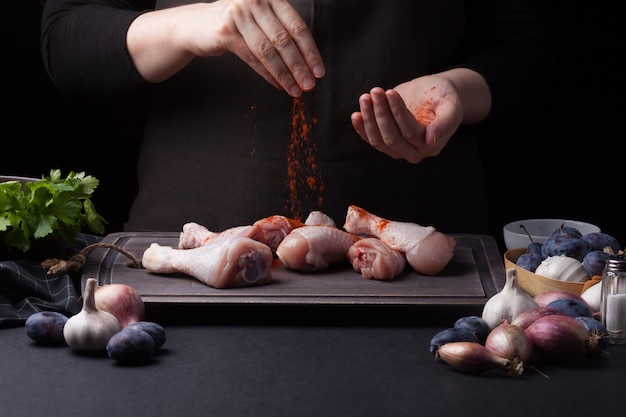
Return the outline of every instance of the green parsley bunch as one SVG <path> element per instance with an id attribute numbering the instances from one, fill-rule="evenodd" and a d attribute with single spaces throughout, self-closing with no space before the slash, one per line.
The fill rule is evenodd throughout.
<path id="1" fill-rule="evenodd" d="M 63 179 L 60 170 L 51 170 L 50 175 L 39 180 L 22 185 L 19 181 L 9 181 L 0 183 L 0 236 L 8 248 L 15 248 L 24 252 L 29 250 L 32 240 L 47 237 L 61 239 L 70 244 L 74 243 L 76 234 L 82 231 L 84 227 L 97 234 L 103 234 L 105 220 L 99 215 L 90 199 L 99 182 L 95 177 L 81 173 L 71 172 Z"/>

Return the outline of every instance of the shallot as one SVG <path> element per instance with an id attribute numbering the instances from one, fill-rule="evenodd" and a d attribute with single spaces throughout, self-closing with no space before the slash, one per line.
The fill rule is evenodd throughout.
<path id="1" fill-rule="evenodd" d="M 586 328 L 591 335 L 598 335 L 597 351 L 601 352 L 605 352 L 608 347 L 609 343 L 609 333 L 603 323 L 593 317 L 581 316 L 574 318 L 579 322 Z"/>
<path id="2" fill-rule="evenodd" d="M 532 351 L 532 341 L 521 327 L 507 322 L 504 322 L 493 329 L 486 338 L 485 347 L 492 352 L 501 357 L 514 361 L 519 361 L 524 363 L 530 358 Z"/>
<path id="3" fill-rule="evenodd" d="M 548 359 L 562 361 L 566 361 L 584 358 L 588 356 L 597 349 L 598 341 L 598 335 L 590 333 L 583 324 L 578 321 L 573 317 L 566 315 L 547 315 L 536 320 L 526 329 L 526 333 L 533 343 L 533 350 Z"/>
<path id="4" fill-rule="evenodd" d="M 129 324 L 143 320 L 145 316 L 145 306 L 143 300 L 134 288 L 128 285 L 119 283 L 112 283 L 96 287 L 94 295 L 95 304 L 97 309 L 111 313 L 117 318 L 122 329 Z"/>
<path id="5" fill-rule="evenodd" d="M 538 306 L 522 313 L 512 320 L 511 324 L 518 326 L 525 330 L 527 327 L 539 318 L 548 315 L 566 315 L 562 310 L 552 307 L 544 306 Z"/>
<path id="6" fill-rule="evenodd" d="M 580 301 L 584 301 L 580 296 L 569 291 L 561 290 L 551 291 L 540 293 L 534 296 L 534 300 L 538 305 L 543 306 L 547 305 L 551 302 L 560 299 L 575 299 Z"/>
<path id="7" fill-rule="evenodd" d="M 534 300 L 541 306 L 545 306 L 549 304 L 554 301 L 562 299 L 575 300 L 579 301 L 586 304 L 590 308 L 593 313 L 593 318 L 599 318 L 600 315 L 599 310 L 593 307 L 588 303 L 586 299 L 579 295 L 566 290 L 558 290 L 554 291 L 550 291 L 538 294 L 534 296 Z"/>
<path id="8" fill-rule="evenodd" d="M 446 343 L 438 348 L 437 353 L 437 357 L 461 372 L 470 373 L 480 373 L 495 369 L 500 369 L 505 370 L 512 374 L 519 375 L 523 374 L 523 363 L 511 360 L 501 357 L 489 350 L 482 344 L 475 342 L 466 342 L 462 341 Z"/>

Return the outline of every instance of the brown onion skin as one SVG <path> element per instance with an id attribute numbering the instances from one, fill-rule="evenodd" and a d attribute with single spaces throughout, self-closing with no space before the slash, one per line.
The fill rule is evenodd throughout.
<path id="1" fill-rule="evenodd" d="M 527 335 L 524 329 L 516 325 L 506 322 L 504 322 L 492 330 L 487 337 L 485 344 L 486 348 L 500 357 L 512 360 L 517 360 L 525 362 L 530 358 L 532 352 L 533 344 L 531 340 Z"/>
<path id="2" fill-rule="evenodd" d="M 527 310 L 520 314 L 511 321 L 511 323 L 520 327 L 525 330 L 531 324 L 539 318 L 544 316 L 551 315 L 566 315 L 562 310 L 552 307 L 544 306 L 539 306 L 534 308 Z"/>
<path id="3" fill-rule="evenodd" d="M 526 333 L 533 343 L 533 350 L 546 359 L 557 361 L 570 361 L 584 358 L 589 356 L 597 344 L 597 340 L 592 337 L 584 326 L 573 317 L 565 315 L 547 315 L 536 320 L 526 329 Z"/>
<path id="4" fill-rule="evenodd" d="M 450 342 L 442 345 L 437 351 L 437 357 L 461 372 L 468 373 L 481 373 L 490 370 L 499 368 L 501 369 L 510 370 L 512 366 L 512 362 L 505 358 L 500 357 L 487 349 L 484 345 L 476 342 Z"/>

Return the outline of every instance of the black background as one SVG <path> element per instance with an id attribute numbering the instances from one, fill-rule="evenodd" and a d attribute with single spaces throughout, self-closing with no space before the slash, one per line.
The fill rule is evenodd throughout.
<path id="1" fill-rule="evenodd" d="M 622 126 L 625 112 L 623 71 L 619 64 L 626 49 L 623 25 L 613 2 L 603 1 L 584 7 L 576 2 L 554 1 L 555 58 L 556 68 L 551 85 L 537 103 L 541 113 L 519 126 L 505 126 L 496 131 L 485 152 L 490 192 L 491 232 L 503 249 L 501 227 L 511 220 L 538 217 L 556 217 L 589 221 L 598 225 L 626 245 L 626 226 L 623 220 L 626 204 L 624 200 L 624 165 L 626 161 L 626 148 Z M 39 48 L 41 0 L 19 0 L 3 5 L 2 21 L 2 72 L 4 84 L 2 114 L 3 139 L 0 149 L 0 172 L 4 175 L 23 175 L 39 177 L 48 174 L 51 168 L 60 168 L 63 172 L 84 171 L 102 180 L 93 198 L 97 210 L 110 222 L 106 232 L 120 231 L 135 190 L 135 163 L 141 129 L 140 121 L 127 111 L 136 104 L 107 100 L 70 99 L 57 91 L 43 70 Z M 462 210 L 461 204 L 450 210 Z"/>

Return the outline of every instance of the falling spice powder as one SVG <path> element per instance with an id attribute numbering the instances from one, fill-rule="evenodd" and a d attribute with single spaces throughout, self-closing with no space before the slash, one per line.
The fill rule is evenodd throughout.
<path id="1" fill-rule="evenodd" d="M 292 218 L 301 221 L 305 218 L 302 206 L 304 201 L 310 201 L 321 209 L 323 200 L 323 184 L 321 170 L 317 159 L 316 141 L 310 131 L 317 122 L 315 115 L 309 116 L 305 102 L 302 97 L 293 98 L 292 115 L 292 130 L 287 152 L 287 183 L 289 190 L 289 200 L 286 209 Z"/>

